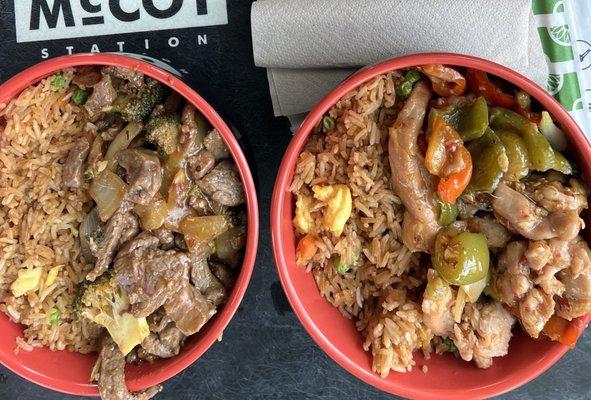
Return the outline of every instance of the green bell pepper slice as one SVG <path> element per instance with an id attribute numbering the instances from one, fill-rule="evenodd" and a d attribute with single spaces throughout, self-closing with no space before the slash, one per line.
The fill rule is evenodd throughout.
<path id="1" fill-rule="evenodd" d="M 437 115 L 441 117 L 457 131 L 464 142 L 475 140 L 483 136 L 488 126 L 489 115 L 487 102 L 483 97 L 479 97 L 470 105 L 459 109 L 449 106 L 442 108 L 432 108 L 429 113 L 428 130 L 429 132 L 433 122 Z"/>
<path id="2" fill-rule="evenodd" d="M 490 262 L 490 256 L 486 238 L 483 234 L 479 233 L 466 232 L 459 232 L 451 228 L 447 228 L 438 234 L 435 245 L 435 249 L 432 258 L 432 265 L 441 277 L 447 282 L 454 285 L 468 285 L 479 281 L 485 278 L 488 273 Z"/>
<path id="3" fill-rule="evenodd" d="M 550 169 L 554 169 L 567 174 L 572 172 L 572 168 L 568 162 L 562 155 L 558 156 L 544 135 L 538 130 L 538 126 L 533 122 L 531 122 L 522 116 L 510 110 L 499 107 L 494 107 L 491 111 L 490 124 L 493 129 L 502 129 L 513 130 L 521 136 L 526 145 L 530 161 L 530 168 L 539 171 L 546 171 Z"/>
<path id="4" fill-rule="evenodd" d="M 508 166 L 507 170 L 504 174 L 504 179 L 510 181 L 518 181 L 529 173 L 530 162 L 527 147 L 525 141 L 515 132 L 508 130 L 500 130 L 496 132 L 501 140 L 506 150 L 506 154 L 508 159 Z"/>
<path id="5" fill-rule="evenodd" d="M 496 133 L 489 128 L 482 137 L 469 143 L 467 148 L 471 155 L 473 164 L 473 168 L 472 177 L 466 191 L 468 193 L 483 192 L 492 193 L 496 188 L 504 174 L 508 168 L 508 160 L 505 147 Z"/>
<path id="6" fill-rule="evenodd" d="M 438 217 L 438 222 L 440 226 L 447 226 L 451 224 L 451 223 L 455 221 L 458 215 L 458 208 L 457 204 L 450 204 L 445 202 L 439 198 L 439 196 L 434 197 L 440 208 L 439 219 Z"/>

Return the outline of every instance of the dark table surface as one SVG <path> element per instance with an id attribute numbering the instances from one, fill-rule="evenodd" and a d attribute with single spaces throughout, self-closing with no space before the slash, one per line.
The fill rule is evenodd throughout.
<path id="1" fill-rule="evenodd" d="M 319 349 L 304 330 L 291 310 L 279 284 L 272 254 L 269 224 L 269 208 L 274 179 L 283 153 L 292 136 L 286 118 L 274 118 L 268 91 L 265 70 L 253 66 L 249 22 L 250 0 L 227 0 L 229 25 L 192 30 L 164 31 L 150 36 L 153 41 L 149 55 L 166 60 L 178 68 L 188 70 L 185 79 L 196 89 L 241 132 L 243 146 L 249 158 L 258 189 L 261 224 L 259 250 L 253 277 L 241 306 L 225 331 L 222 342 L 216 342 L 207 353 L 185 371 L 166 382 L 159 399 L 323 399 L 327 400 L 391 398 L 348 374 Z M 48 48 L 51 56 L 66 54 L 66 46 L 74 45 L 76 52 L 89 51 L 92 44 L 99 42 L 102 51 L 117 51 L 117 40 L 126 40 L 124 51 L 141 53 L 145 34 L 130 34 L 104 38 L 84 38 L 60 40 L 49 43 L 17 44 L 14 39 L 14 20 L 12 2 L 0 0 L 0 51 L 3 55 L 0 64 L 0 82 L 26 67 L 40 61 L 42 48 Z M 558 399 L 591 400 L 591 334 L 589 330 L 580 340 L 577 348 L 569 352 L 550 370 L 532 382 L 502 397 L 506 399 Z M 50 391 L 30 383 L 0 365 L 0 399 L 69 399 L 74 397 Z M 183 43 L 191 42 L 195 34 L 208 34 L 208 44 L 203 48 L 191 48 L 181 52 L 166 45 L 167 39 L 174 35 Z"/>

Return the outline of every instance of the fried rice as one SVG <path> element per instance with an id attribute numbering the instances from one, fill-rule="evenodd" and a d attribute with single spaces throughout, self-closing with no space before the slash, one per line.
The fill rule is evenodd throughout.
<path id="1" fill-rule="evenodd" d="M 87 130 L 96 128 L 86 123 L 82 109 L 71 103 L 72 89 L 55 91 L 51 86 L 51 76 L 26 89 L 8 104 L 0 104 L 0 309 L 13 321 L 24 325 L 23 337 L 17 339 L 17 349 L 31 350 L 36 347 L 46 346 L 53 350 L 68 350 L 86 353 L 97 349 L 98 327 L 87 320 L 75 320 L 71 307 L 77 287 L 91 267 L 82 261 L 77 228 L 88 211 L 83 205 L 89 201 L 86 184 L 75 190 L 67 190 L 62 183 L 62 169 L 71 147 Z M 13 296 L 11 287 L 20 270 L 43 267 L 39 289 L 18 297 Z M 47 276 L 52 267 L 57 267 L 58 274 L 53 284 Z M 61 73 L 68 83 L 71 79 L 74 71 L 68 70 Z"/>
<path id="2" fill-rule="evenodd" d="M 328 231 L 319 232 L 316 238 L 317 253 L 306 264 L 313 275 L 321 294 L 345 316 L 354 320 L 357 328 L 365 338 L 363 347 L 373 355 L 373 370 L 385 378 L 391 370 L 402 372 L 411 370 L 415 363 L 412 356 L 414 351 L 421 350 L 428 355 L 431 350 L 432 332 L 423 324 L 420 301 L 420 292 L 426 281 L 427 262 L 421 262 L 419 253 L 412 253 L 402 244 L 401 233 L 404 207 L 390 186 L 390 170 L 387 151 L 388 129 L 396 117 L 398 106 L 395 102 L 395 84 L 402 78 L 396 71 L 377 77 L 341 98 L 327 113 L 336 123 L 336 128 L 325 132 L 320 123 L 309 139 L 297 162 L 291 189 L 293 194 L 311 197 L 313 185 L 345 184 L 350 188 L 352 199 L 352 212 L 341 235 L 336 237 Z M 316 226 L 321 226 L 322 212 L 320 203 L 312 203 L 311 210 Z M 337 272 L 333 266 L 335 255 L 353 268 L 344 273 Z"/>

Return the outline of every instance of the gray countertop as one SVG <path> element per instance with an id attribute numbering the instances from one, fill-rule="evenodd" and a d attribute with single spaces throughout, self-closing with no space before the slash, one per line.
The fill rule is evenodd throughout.
<path id="1" fill-rule="evenodd" d="M 166 39 L 173 34 L 183 40 L 186 31 L 163 31 L 160 40 L 154 39 L 150 54 L 171 60 L 172 65 L 190 70 L 185 79 L 232 122 L 242 134 L 242 142 L 250 161 L 258 188 L 261 226 L 259 251 L 252 280 L 239 310 L 225 331 L 222 342 L 216 342 L 204 356 L 183 372 L 165 383 L 159 400 L 203 399 L 321 399 L 326 400 L 391 398 L 350 375 L 323 353 L 304 330 L 291 310 L 279 284 L 272 254 L 269 226 L 269 207 L 275 175 L 283 153 L 291 137 L 287 119 L 273 118 L 265 71 L 253 66 L 250 39 L 249 17 L 250 1 L 228 0 L 229 25 L 198 30 L 208 35 L 207 47 L 198 51 L 179 53 L 166 46 Z M 554 367 L 532 382 L 502 397 L 506 399 L 558 399 L 591 400 L 591 332 L 587 331 L 575 349 L 567 353 Z M 55 41 L 48 44 L 17 44 L 14 40 L 14 22 L 12 2 L 0 0 L 0 33 L 6 33 L 0 45 L 3 56 L 0 62 L 0 82 L 39 60 L 42 48 L 49 47 L 51 55 L 64 54 L 66 45 L 74 45 L 77 51 L 88 51 L 92 43 L 99 41 L 106 51 L 117 51 L 114 41 L 124 38 L 131 47 L 124 50 L 142 52 L 137 42 L 143 42 L 143 33 L 123 35 L 114 38 L 87 38 Z M 75 397 L 54 392 L 30 383 L 0 365 L 0 399 L 75 399 Z"/>

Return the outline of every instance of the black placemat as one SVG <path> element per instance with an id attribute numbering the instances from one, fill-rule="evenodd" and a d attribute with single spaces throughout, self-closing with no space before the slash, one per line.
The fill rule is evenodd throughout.
<path id="1" fill-rule="evenodd" d="M 0 0 L 0 82 L 47 56 L 52 57 L 72 52 L 117 51 L 144 54 L 181 72 L 183 79 L 207 99 L 242 135 L 241 141 L 251 165 L 258 189 L 261 222 L 260 243 L 255 270 L 248 291 L 237 313 L 225 331 L 222 342 L 217 342 L 203 357 L 182 373 L 166 382 L 158 399 L 166 400 L 197 399 L 319 399 L 326 400 L 391 398 L 351 376 L 330 359 L 315 345 L 296 319 L 284 296 L 274 267 L 269 230 L 269 206 L 275 175 L 283 153 L 291 137 L 287 119 L 273 118 L 265 71 L 253 66 L 249 22 L 251 1 L 239 0 L 224 0 L 194 0 L 142 1 L 161 6 L 183 3 L 176 14 L 178 27 L 205 23 L 204 5 L 208 11 L 227 9 L 227 24 L 146 32 L 122 33 L 140 29 L 156 29 L 165 26 L 165 20 L 154 23 L 140 1 L 58 0 Z M 540 399 L 553 398 L 581 400 L 591 400 L 591 391 L 588 379 L 591 368 L 591 335 L 587 332 L 577 349 L 568 353 L 555 367 L 532 383 L 503 397 L 507 399 Z M 66 34 L 68 38 L 16 43 L 14 3 L 26 6 L 62 4 L 62 15 L 55 21 L 58 34 L 48 28 L 44 14 L 51 15 L 52 7 L 39 11 L 39 28 L 46 37 Z M 0 366 L 0 399 L 69 399 L 74 397 L 53 392 L 30 383 Z M 125 22 L 117 20 L 109 9 L 109 3 L 124 5 L 123 11 L 129 12 L 140 9 L 140 21 Z M 98 32 L 118 32 L 108 36 L 96 36 L 83 25 L 83 18 L 102 17 L 104 25 L 85 25 L 99 28 Z M 64 15 L 67 5 L 71 5 L 74 27 L 65 28 Z M 100 11 L 84 12 L 82 5 L 100 4 Z M 19 18 L 27 29 L 31 27 L 31 12 Z M 18 38 L 35 37 L 24 29 Z M 93 36 L 77 37 L 91 32 Z"/>

